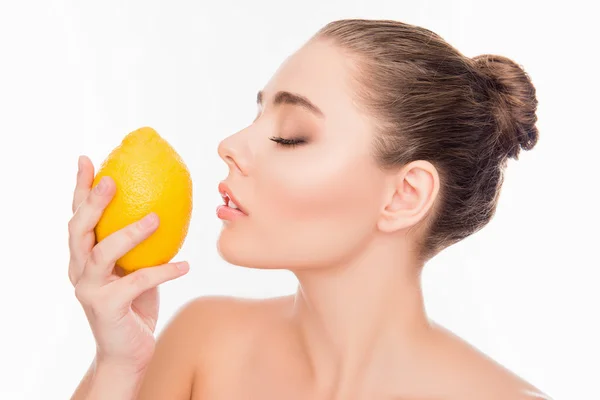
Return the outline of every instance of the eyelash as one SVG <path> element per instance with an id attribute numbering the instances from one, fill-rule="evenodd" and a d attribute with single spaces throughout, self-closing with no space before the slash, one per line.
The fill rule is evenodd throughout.
<path id="1" fill-rule="evenodd" d="M 287 147 L 293 147 L 306 143 L 306 140 L 301 138 L 286 139 L 281 137 L 272 137 L 269 139 L 275 142 L 279 145 Z"/>

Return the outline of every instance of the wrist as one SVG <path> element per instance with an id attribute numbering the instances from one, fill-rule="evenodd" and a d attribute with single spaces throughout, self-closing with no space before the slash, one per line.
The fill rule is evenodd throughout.
<path id="1" fill-rule="evenodd" d="M 113 399 L 116 400 L 132 400 L 136 398 L 139 389 L 141 385 L 146 368 L 140 368 L 139 366 L 112 362 L 107 360 L 101 361 L 96 359 L 94 363 L 94 373 L 92 377 L 90 389 L 87 400 Z"/>
<path id="2" fill-rule="evenodd" d="M 146 367 L 129 364 L 119 363 L 108 361 L 95 361 L 95 375 L 104 376 L 110 376 L 117 379 L 134 379 L 143 377 L 146 370 Z"/>
<path id="3" fill-rule="evenodd" d="M 147 368 L 147 363 L 138 363 L 127 360 L 109 358 L 101 356 L 100 354 L 96 354 L 94 361 L 94 366 L 96 370 L 100 369 L 102 373 L 133 377 L 139 376 L 144 374 Z"/>

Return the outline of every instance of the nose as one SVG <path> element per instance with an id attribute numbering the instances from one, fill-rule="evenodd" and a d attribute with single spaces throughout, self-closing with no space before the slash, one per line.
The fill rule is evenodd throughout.
<path id="1" fill-rule="evenodd" d="M 244 175 L 248 174 L 243 166 L 241 153 L 239 147 L 239 142 L 236 146 L 236 141 L 235 139 L 236 135 L 232 135 L 224 139 L 219 143 L 218 148 L 218 154 L 225 162 L 229 166 L 230 170 L 236 170 Z"/>

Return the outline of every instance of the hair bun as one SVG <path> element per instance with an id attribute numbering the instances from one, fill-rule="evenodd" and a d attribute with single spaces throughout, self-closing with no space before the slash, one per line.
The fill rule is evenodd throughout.
<path id="1" fill-rule="evenodd" d="M 537 118 L 536 114 L 537 104 L 536 91 L 529 77 L 523 68 L 508 58 L 502 56 L 485 54 L 472 58 L 476 66 L 486 78 L 488 93 L 491 100 L 494 104 L 493 111 L 497 126 L 499 144 L 507 156 L 517 160 L 520 149 L 529 150 L 534 147 L 538 139 L 538 131 L 536 126 Z"/>

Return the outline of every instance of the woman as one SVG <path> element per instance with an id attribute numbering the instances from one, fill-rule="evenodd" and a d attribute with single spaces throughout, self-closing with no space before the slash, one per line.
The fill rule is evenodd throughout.
<path id="1" fill-rule="evenodd" d="M 419 276 L 425 263 L 443 249 L 483 228 L 494 215 L 507 158 L 518 158 L 519 151 L 532 149 L 537 142 L 535 89 L 525 72 L 515 62 L 500 56 L 465 57 L 432 31 L 394 21 L 344 20 L 329 23 L 286 61 L 258 95 L 259 114 L 251 125 L 220 142 L 219 154 L 229 167 L 229 175 L 219 188 L 227 205 L 217 211 L 224 224 L 218 243 L 219 254 L 231 264 L 264 269 L 290 269 L 300 281 L 296 295 L 260 300 L 208 296 L 189 303 L 171 320 L 155 345 L 153 334 L 158 312 L 157 285 L 186 273 L 187 263 L 146 268 L 124 277 L 113 273 L 114 261 L 154 232 L 159 223 L 153 214 L 95 245 L 93 229 L 115 190 L 114 182 L 107 178 L 101 190 L 90 190 L 94 169 L 88 158 L 82 156 L 73 205 L 76 210 L 70 224 L 70 277 L 88 318 L 97 343 L 96 358 L 72 398 L 79 399 L 418 399 L 497 400 L 546 398 L 538 390 L 426 317 Z"/>

